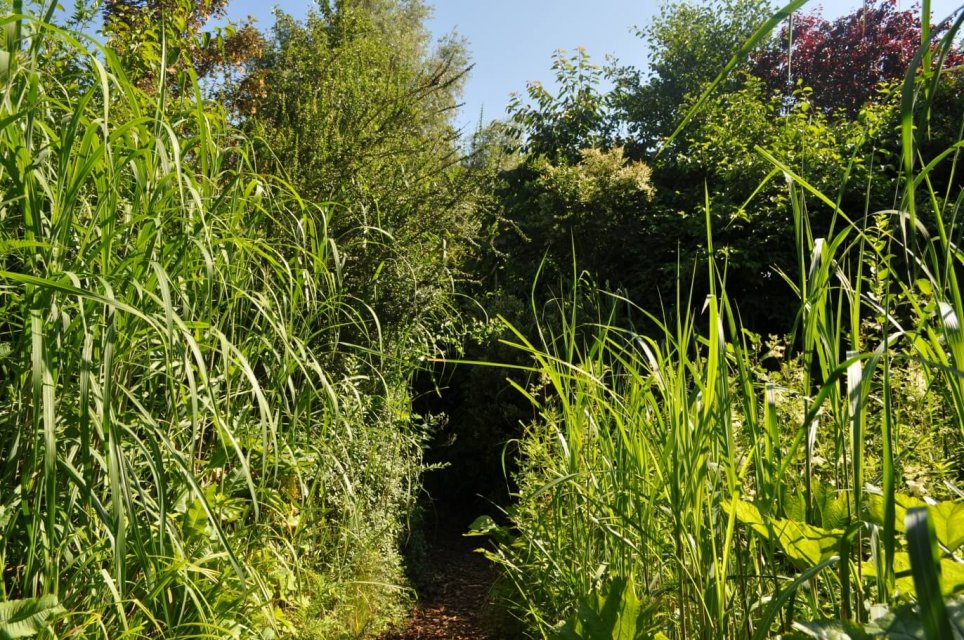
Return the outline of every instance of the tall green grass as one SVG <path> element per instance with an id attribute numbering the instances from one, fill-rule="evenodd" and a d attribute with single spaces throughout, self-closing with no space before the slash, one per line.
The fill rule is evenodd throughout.
<path id="1" fill-rule="evenodd" d="M 510 343 L 531 357 L 535 383 L 522 389 L 538 413 L 522 443 L 519 502 L 509 513 L 513 528 L 490 555 L 504 567 L 519 613 L 538 637 L 581 638 L 763 638 L 778 633 L 808 637 L 859 637 L 890 625 L 946 630 L 946 612 L 939 598 L 964 590 L 964 567 L 954 553 L 962 545 L 959 486 L 964 430 L 964 340 L 961 299 L 956 272 L 963 257 L 957 220 L 964 197 L 956 171 L 961 139 L 924 165 L 916 146 L 925 129 L 936 76 L 929 61 L 944 56 L 959 30 L 961 20 L 932 48 L 928 37 L 904 84 L 901 118 L 903 161 L 894 210 L 868 214 L 842 211 L 835 199 L 810 185 L 805 172 L 758 148 L 786 178 L 799 254 L 798 272 L 782 275 L 801 299 L 793 336 L 768 342 L 742 328 L 737 303 L 726 295 L 726 264 L 715 260 L 706 201 L 709 296 L 694 301 L 681 286 L 674 315 L 666 318 L 580 283 L 533 340 L 517 331 Z M 927 451 L 952 461 L 932 470 L 927 489 L 944 503 L 930 502 L 942 584 L 920 594 L 910 576 L 915 547 L 903 515 L 925 503 L 901 486 L 901 473 L 916 463 L 928 464 Z M 826 237 L 814 237 L 807 210 L 812 207 L 829 207 L 834 218 Z M 615 322 L 614 317 L 646 317 L 650 328 L 644 333 Z M 938 194 L 930 179 L 938 167 L 950 172 L 948 191 Z M 764 357 L 779 363 L 776 372 L 762 365 Z M 924 623 L 910 604 L 918 601 Z"/>
<path id="2" fill-rule="evenodd" d="M 355 336 L 377 330 L 366 310 L 353 308 L 340 282 L 341 257 L 326 228 L 328 211 L 303 200 L 280 177 L 260 173 L 253 145 L 234 130 L 221 110 L 204 100 L 195 77 L 182 77 L 177 101 L 144 93 L 130 82 L 113 52 L 41 19 L 15 14 L 0 19 L 4 38 L 0 66 L 0 381 L 0 601 L 54 596 L 65 610 L 50 632 L 70 637 L 259 637 L 329 623 L 328 638 L 368 631 L 399 596 L 397 539 L 414 497 L 421 443 L 408 406 L 406 364 L 371 350 L 349 349 L 339 339 L 349 326 Z"/>

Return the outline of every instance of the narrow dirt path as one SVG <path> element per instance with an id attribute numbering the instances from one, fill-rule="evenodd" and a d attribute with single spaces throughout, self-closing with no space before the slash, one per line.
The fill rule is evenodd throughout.
<path id="1" fill-rule="evenodd" d="M 426 579 L 420 593 L 421 602 L 412 613 L 407 626 L 402 630 L 383 635 L 379 640 L 488 640 L 492 637 L 485 632 L 482 616 L 489 591 L 495 578 L 494 568 L 483 556 L 473 550 L 482 545 L 480 538 L 466 538 L 456 526 L 439 527 L 428 542 Z"/>

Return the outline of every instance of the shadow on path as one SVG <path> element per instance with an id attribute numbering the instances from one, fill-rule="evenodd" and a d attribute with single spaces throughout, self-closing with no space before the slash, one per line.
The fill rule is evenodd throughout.
<path id="1" fill-rule="evenodd" d="M 434 532 L 427 533 L 427 543 L 425 577 L 420 592 L 421 600 L 411 614 L 409 621 L 404 629 L 383 635 L 379 640 L 489 640 L 494 637 L 486 633 L 483 616 L 489 594 L 497 573 L 495 567 L 475 550 L 484 544 L 484 539 L 461 536 L 467 527 L 458 522 L 438 526 Z"/>

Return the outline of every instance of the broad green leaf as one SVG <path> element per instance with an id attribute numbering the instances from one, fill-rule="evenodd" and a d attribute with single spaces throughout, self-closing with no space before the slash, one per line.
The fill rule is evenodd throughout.
<path id="1" fill-rule="evenodd" d="M 964 544 L 964 502 L 942 502 L 928 509 L 930 514 L 938 541 L 952 553 Z"/>
<path id="2" fill-rule="evenodd" d="M 489 537 L 500 544 L 509 544 L 513 541 L 513 536 L 511 532 L 507 527 L 501 526 L 490 516 L 484 515 L 476 518 L 469 526 L 468 531 L 462 536 L 471 537 Z"/>
<path id="3" fill-rule="evenodd" d="M 483 515 L 476 518 L 469 526 L 468 532 L 462 535 L 469 536 L 485 536 L 490 534 L 497 530 L 499 527 L 492 517 L 487 515 Z"/>
<path id="4" fill-rule="evenodd" d="M 206 538 L 208 521 L 206 513 L 200 500 L 196 499 L 191 502 L 190 506 L 181 517 L 181 526 L 184 537 L 189 540 L 194 539 Z"/>
<path id="5" fill-rule="evenodd" d="M 905 533 L 905 522 L 907 510 L 911 508 L 927 508 L 938 541 L 952 553 L 964 544 L 964 502 L 958 501 L 947 501 L 934 505 L 929 505 L 922 500 L 911 496 L 896 494 L 896 530 L 901 533 Z M 868 494 L 865 504 L 864 517 L 871 522 L 879 525 L 883 524 L 884 497 Z"/>
<path id="6" fill-rule="evenodd" d="M 942 592 L 945 596 L 964 592 L 964 564 L 948 558 L 943 558 L 940 563 Z"/>
<path id="7" fill-rule="evenodd" d="M 38 599 L 34 598 L 0 602 L 0 640 L 7 640 L 35 636 L 65 611 L 59 604 L 56 597 L 52 595 L 46 595 Z"/>
<path id="8" fill-rule="evenodd" d="M 924 501 L 914 497 L 902 494 L 895 494 L 896 518 L 896 530 L 903 534 L 905 530 L 905 523 L 906 513 L 908 509 L 918 507 L 926 507 L 927 505 Z M 864 503 L 864 518 L 871 522 L 882 526 L 884 519 L 884 509 L 885 503 L 883 497 L 879 495 L 867 494 Z"/>
<path id="9" fill-rule="evenodd" d="M 915 605 L 908 604 L 893 608 L 878 604 L 870 608 L 870 621 L 864 626 L 832 620 L 795 622 L 793 626 L 796 632 L 789 638 L 814 638 L 818 640 L 868 640 L 879 638 L 890 640 L 925 640 L 926 636 L 920 614 Z M 956 599 L 947 603 L 948 613 L 951 619 L 955 637 L 964 639 L 964 600 Z"/>
<path id="10" fill-rule="evenodd" d="M 636 640 L 644 636 L 646 622 L 651 618 L 650 612 L 643 607 L 635 592 L 635 588 L 631 579 L 618 578 L 612 581 L 600 595 L 592 595 L 580 603 L 576 615 L 557 631 L 556 640 Z"/>
<path id="11" fill-rule="evenodd" d="M 812 638 L 818 640 L 863 640 L 869 637 L 866 633 L 859 629 L 850 625 L 845 625 L 837 620 L 794 622 L 793 627 L 797 633 L 790 637 L 795 638 Z"/>
<path id="12" fill-rule="evenodd" d="M 871 608 L 871 622 L 865 627 L 870 637 L 882 637 L 895 640 L 924 640 L 924 631 L 918 612 L 910 606 L 903 606 L 896 609 L 891 609 L 885 606 L 879 605 Z"/>
<path id="13" fill-rule="evenodd" d="M 787 518 L 798 521 L 804 521 L 806 518 L 806 500 L 802 490 L 799 486 L 795 491 L 787 490 L 783 498 L 783 513 Z"/>
<path id="14" fill-rule="evenodd" d="M 839 491 L 834 487 L 820 482 L 814 482 L 814 490 L 816 505 L 820 518 L 819 524 L 824 528 L 828 529 L 839 528 L 843 529 L 847 526 L 849 515 L 849 498 L 847 492 Z M 790 518 L 798 521 L 802 518 Z"/>
<path id="15" fill-rule="evenodd" d="M 941 591 L 945 596 L 955 594 L 964 591 L 964 564 L 948 558 L 943 558 L 940 563 L 941 569 Z M 910 572 L 911 568 L 910 555 L 906 552 L 897 552 L 894 558 L 894 571 L 897 576 L 896 585 L 899 590 L 905 593 L 912 594 L 916 593 L 912 576 Z M 863 563 L 863 575 L 872 578 L 877 577 L 875 565 L 871 560 Z"/>
<path id="16" fill-rule="evenodd" d="M 742 501 L 724 503 L 724 508 L 729 513 L 731 509 L 735 509 L 737 519 L 743 524 L 749 526 L 760 535 L 769 540 L 777 542 L 788 557 L 798 569 L 803 569 L 813 567 L 836 555 L 839 541 L 844 532 L 840 529 L 825 529 L 787 519 L 764 517 L 755 505 Z"/>

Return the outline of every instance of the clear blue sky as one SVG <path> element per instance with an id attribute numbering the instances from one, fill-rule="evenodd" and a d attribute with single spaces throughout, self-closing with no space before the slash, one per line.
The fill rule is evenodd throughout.
<path id="1" fill-rule="evenodd" d="M 437 37 L 454 31 L 467 39 L 474 67 L 466 87 L 463 110 L 457 122 L 464 127 L 473 128 L 483 112 L 485 120 L 502 117 L 511 92 L 524 93 L 527 81 L 536 80 L 549 84 L 552 77 L 550 67 L 553 51 L 585 47 L 595 62 L 602 63 L 606 54 L 613 54 L 626 64 L 645 66 L 646 54 L 642 41 L 635 36 L 633 26 L 644 26 L 657 11 L 659 0 L 425 0 L 435 8 L 430 27 Z M 272 8 L 276 6 L 297 17 L 304 16 L 309 7 L 316 6 L 311 0 L 234 0 L 229 6 L 231 18 L 236 20 L 252 14 L 264 30 L 273 24 Z M 859 0 L 810 1 L 803 10 L 811 10 L 822 5 L 824 15 L 831 17 L 843 15 L 861 4 Z M 947 17 L 963 0 L 932 0 L 932 11 L 936 19 Z M 914 4 L 908 0 L 899 0 L 899 6 L 909 8 Z"/>

